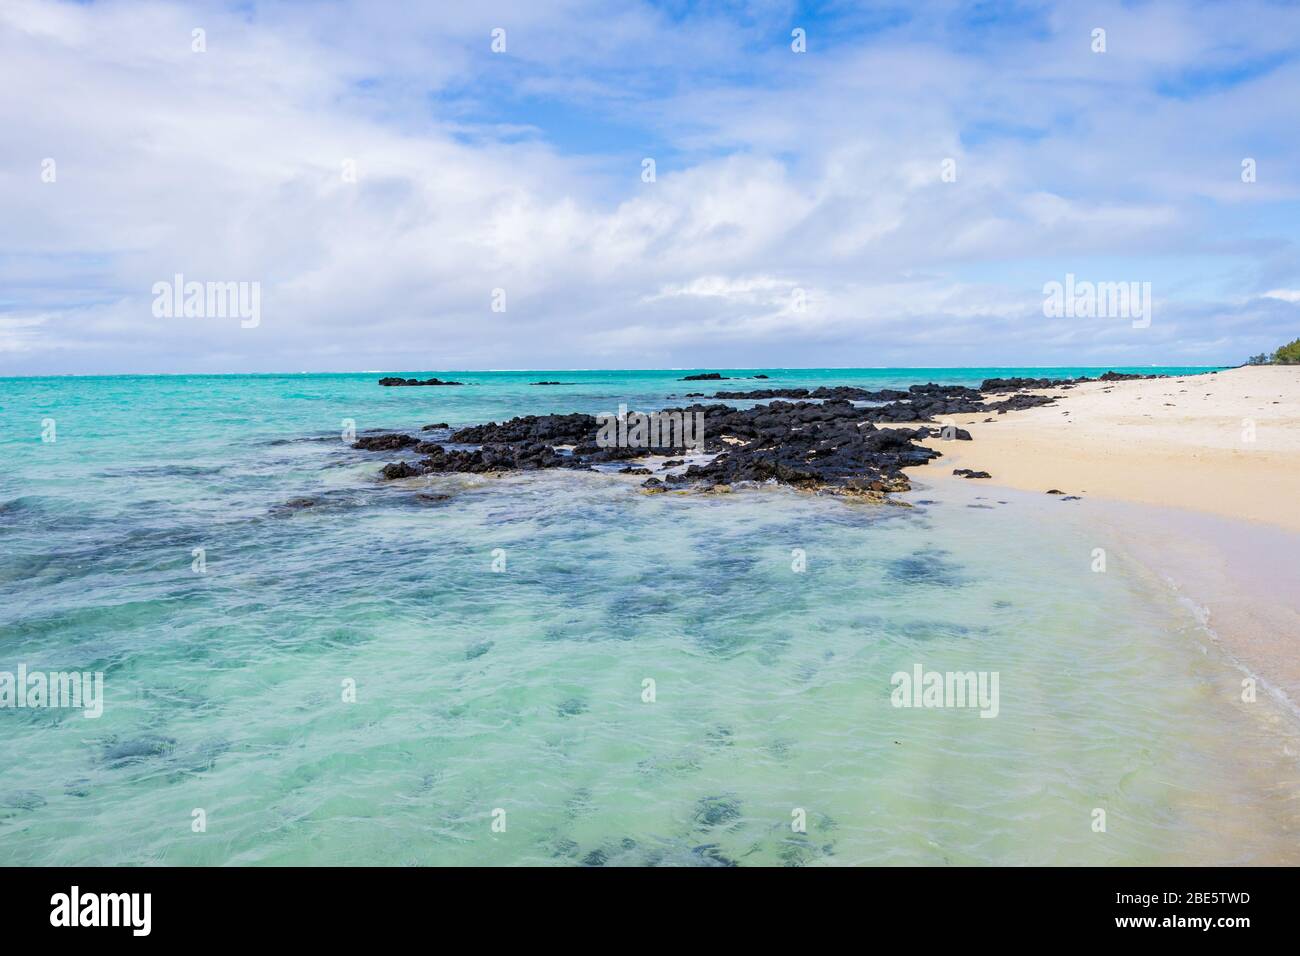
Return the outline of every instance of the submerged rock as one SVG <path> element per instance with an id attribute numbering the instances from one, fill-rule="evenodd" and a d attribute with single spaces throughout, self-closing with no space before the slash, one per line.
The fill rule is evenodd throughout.
<path id="1" fill-rule="evenodd" d="M 115 741 L 105 745 L 103 754 L 106 761 L 113 765 L 119 765 L 140 760 L 168 755 L 174 748 L 177 742 L 172 738 L 151 734 L 147 734 L 120 742 Z"/>
<path id="2" fill-rule="evenodd" d="M 47 801 L 44 797 L 34 791 L 28 790 L 10 791 L 0 798 L 0 806 L 10 809 L 28 811 L 38 809 L 46 805 Z"/>
<path id="3" fill-rule="evenodd" d="M 699 865 L 708 866 L 735 867 L 739 865 L 736 861 L 724 855 L 717 844 L 706 844 L 692 848 L 692 853 L 699 861 Z"/>
<path id="4" fill-rule="evenodd" d="M 734 796 L 705 796 L 698 801 L 693 816 L 694 820 L 698 826 L 706 829 L 725 824 L 731 823 L 739 819 L 741 815 L 741 802 Z"/>

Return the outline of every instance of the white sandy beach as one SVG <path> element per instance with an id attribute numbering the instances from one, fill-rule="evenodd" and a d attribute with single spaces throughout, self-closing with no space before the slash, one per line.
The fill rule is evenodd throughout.
<path id="1" fill-rule="evenodd" d="M 1068 494 L 1171 506 L 1265 523 L 1300 533 L 1300 366 L 1244 367 L 1212 374 L 1110 383 L 1091 383 L 1039 392 L 1057 398 L 1055 405 L 998 415 L 953 415 L 953 422 L 971 431 L 973 442 L 931 441 L 946 457 L 911 474 L 924 480 L 950 475 L 955 467 L 991 472 L 990 483 L 1032 491 L 1062 490 Z"/>

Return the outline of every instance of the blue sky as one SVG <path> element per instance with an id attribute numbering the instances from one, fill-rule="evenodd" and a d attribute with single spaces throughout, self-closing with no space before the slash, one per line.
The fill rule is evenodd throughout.
<path id="1" fill-rule="evenodd" d="M 1282 3 L 881 3 L 487 2 L 414 5 L 393 2 L 89 3 L 8 0 L 0 15 L 0 369 L 1 374 L 563 367 L 1234 363 L 1300 335 L 1300 127 L 1300 7 Z M 1070 274 L 1097 282 L 1150 282 L 1155 305 L 1149 328 L 1118 318 L 1045 318 L 1042 286 Z M 152 289 L 178 273 L 199 283 L 257 282 L 261 312 L 255 328 L 228 316 L 157 317 Z M 805 31 L 806 53 L 791 50 L 793 29 Z M 505 30 L 506 50 L 491 50 L 495 28 Z M 1105 30 L 1106 51 L 1094 52 L 1093 30 Z M 1258 175 L 1243 183 L 1242 161 L 1250 158 Z"/>

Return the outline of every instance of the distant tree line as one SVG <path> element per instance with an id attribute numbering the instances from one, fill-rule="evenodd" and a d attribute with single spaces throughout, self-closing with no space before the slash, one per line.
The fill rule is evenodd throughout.
<path id="1" fill-rule="evenodd" d="M 1287 344 L 1280 347 L 1272 354 L 1261 353 L 1250 357 L 1247 364 L 1254 365 L 1280 364 L 1287 365 L 1300 364 L 1300 337 Z"/>

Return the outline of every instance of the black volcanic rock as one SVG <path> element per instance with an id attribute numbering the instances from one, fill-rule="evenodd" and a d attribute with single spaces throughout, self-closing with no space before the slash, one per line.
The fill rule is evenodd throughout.
<path id="1" fill-rule="evenodd" d="M 729 377 L 722 376 L 720 373 L 701 373 L 683 377 L 680 381 L 702 381 L 729 380 Z"/>
<path id="2" fill-rule="evenodd" d="M 361 437 L 351 446 L 355 449 L 371 451 L 385 451 L 398 449 L 419 444 L 419 439 L 408 435 L 397 433 L 391 433 L 374 436 Z"/>
<path id="3" fill-rule="evenodd" d="M 381 470 L 381 475 L 386 480 L 393 480 L 418 476 L 423 473 L 406 462 L 400 462 L 386 465 Z"/>
<path id="4" fill-rule="evenodd" d="M 398 377 L 386 377 L 379 380 L 379 385 L 392 387 L 397 386 L 455 386 L 462 385 L 465 383 L 453 381 L 445 381 L 435 378 L 431 378 L 423 381 L 413 378 L 409 379 L 405 379 Z"/>
<path id="5" fill-rule="evenodd" d="M 571 445 L 594 442 L 598 423 L 595 416 L 578 413 L 565 415 L 526 416 L 512 419 L 500 425 L 494 422 L 455 430 L 451 437 L 452 442 L 474 444 L 524 442 L 547 442 L 553 445 Z"/>
<path id="6" fill-rule="evenodd" d="M 1076 385 L 1096 381 L 1111 382 L 1160 378 L 1168 376 L 1150 374 L 1124 373 L 1108 371 L 1096 378 L 1082 377 L 1071 379 L 1025 378 L 1021 377 L 985 379 L 978 390 L 985 393 L 990 393 L 1031 389 L 1071 388 Z"/>
<path id="7" fill-rule="evenodd" d="M 644 491 L 725 488 L 737 483 L 769 482 L 874 498 L 911 487 L 902 469 L 938 458 L 942 454 L 918 443 L 935 437 L 970 441 L 969 431 L 941 423 L 941 416 L 1011 411 L 1054 403 L 1053 397 L 1030 394 L 1025 389 L 1066 387 L 1082 380 L 988 379 L 979 388 L 929 383 L 898 389 L 871 390 L 850 386 L 717 393 L 716 398 L 764 399 L 769 401 L 743 410 L 718 402 L 662 410 L 703 417 L 702 449 L 603 447 L 597 444 L 598 418 L 584 413 L 532 415 L 456 429 L 447 440 L 422 440 L 400 433 L 363 437 L 353 446 L 364 451 L 410 449 L 423 458 L 386 465 L 380 475 L 387 480 L 442 473 L 495 473 L 549 469 L 592 470 L 598 466 L 628 463 L 622 474 L 650 474 L 638 461 L 652 454 L 671 456 L 674 468 L 687 451 L 702 451 L 715 457 L 689 465 L 682 473 L 647 478 Z M 970 478 L 989 478 L 987 473 L 958 468 L 954 473 Z M 706 373 L 690 379 L 722 379 L 718 373 Z M 1145 377 L 1106 373 L 1117 378 Z M 447 427 L 426 425 L 424 432 Z"/>

